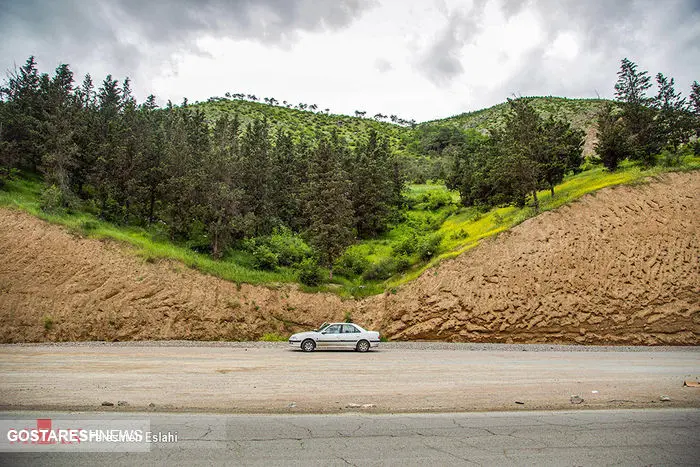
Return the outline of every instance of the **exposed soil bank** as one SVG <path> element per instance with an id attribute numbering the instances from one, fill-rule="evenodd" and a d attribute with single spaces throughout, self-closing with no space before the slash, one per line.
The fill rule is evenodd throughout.
<path id="1" fill-rule="evenodd" d="M 0 342 L 175 339 L 198 340 L 253 340 L 270 331 L 285 334 L 326 321 L 342 319 L 347 310 L 357 322 L 378 330 L 391 339 L 432 339 L 481 342 L 530 342 L 655 345 L 700 345 L 700 173 L 668 174 L 649 184 L 608 188 L 555 211 L 542 214 L 456 258 L 425 272 L 420 278 L 396 291 L 360 301 L 343 301 L 331 294 L 306 294 L 289 285 L 272 288 L 235 284 L 202 274 L 170 261 L 147 263 L 135 255 L 129 247 L 106 241 L 82 238 L 21 212 L 0 208 Z"/>

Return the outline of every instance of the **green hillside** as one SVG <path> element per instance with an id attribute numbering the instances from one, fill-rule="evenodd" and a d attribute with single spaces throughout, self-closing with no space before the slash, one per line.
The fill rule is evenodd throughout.
<path id="1" fill-rule="evenodd" d="M 565 120 L 571 122 L 574 127 L 585 130 L 593 126 L 595 122 L 595 115 L 607 100 L 601 99 L 572 99 L 548 96 L 549 97 L 528 97 L 522 98 L 527 101 L 545 118 L 552 116 L 557 119 Z M 448 125 L 463 129 L 486 129 L 493 126 L 497 127 L 503 125 L 504 115 L 508 108 L 508 103 L 504 102 L 491 107 L 446 118 L 425 122 L 420 125 L 419 129 L 427 127 Z"/>
<path id="2" fill-rule="evenodd" d="M 289 132 L 296 138 L 314 139 L 320 134 L 329 134 L 335 131 L 353 147 L 359 138 L 364 138 L 372 128 L 381 136 L 387 138 L 393 151 L 400 155 L 408 155 L 407 146 L 411 139 L 412 130 L 409 125 L 404 126 L 389 122 L 379 121 L 369 117 L 360 118 L 344 115 L 328 113 L 324 110 L 302 110 L 281 105 L 274 105 L 240 99 L 212 98 L 205 102 L 199 102 L 193 105 L 202 110 L 210 121 L 215 121 L 225 114 L 237 114 L 244 125 L 250 121 L 266 118 L 275 130 L 283 129 Z"/>

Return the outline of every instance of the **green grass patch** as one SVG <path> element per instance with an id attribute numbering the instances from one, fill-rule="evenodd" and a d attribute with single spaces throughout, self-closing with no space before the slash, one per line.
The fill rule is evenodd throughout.
<path id="1" fill-rule="evenodd" d="M 274 342 L 287 341 L 288 337 L 283 336 L 277 333 L 265 333 L 260 339 L 260 341 L 270 342 Z"/>

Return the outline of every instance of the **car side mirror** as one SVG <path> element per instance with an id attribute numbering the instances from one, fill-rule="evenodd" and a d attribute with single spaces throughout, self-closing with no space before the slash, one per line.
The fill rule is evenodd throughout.
<path id="1" fill-rule="evenodd" d="M 327 332 L 325 331 L 323 331 L 320 333 L 325 335 Z"/>

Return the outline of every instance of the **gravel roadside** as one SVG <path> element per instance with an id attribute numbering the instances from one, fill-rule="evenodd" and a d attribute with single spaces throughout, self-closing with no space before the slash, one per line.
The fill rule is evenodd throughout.
<path id="1" fill-rule="evenodd" d="M 439 350 L 472 351 L 552 352 L 671 352 L 700 352 L 700 346 L 609 346 L 587 345 L 533 344 L 477 343 L 460 343 L 425 341 L 405 341 L 403 342 L 382 342 L 377 350 Z M 0 344 L 0 348 L 43 346 L 68 347 L 214 347 L 233 348 L 267 348 L 276 349 L 289 348 L 288 342 L 244 341 L 207 341 L 167 340 L 162 341 L 134 341 L 114 342 L 92 341 L 44 343 L 32 343 Z"/>

